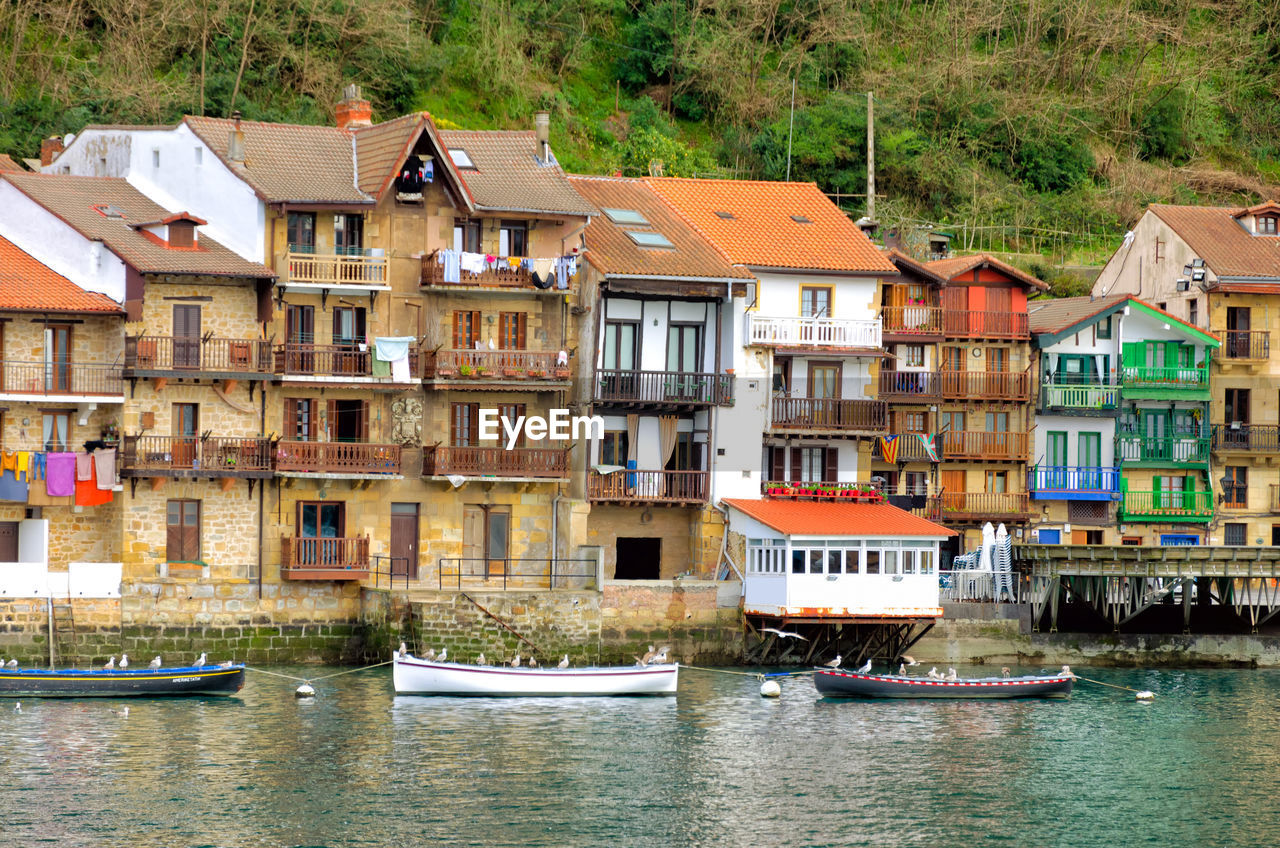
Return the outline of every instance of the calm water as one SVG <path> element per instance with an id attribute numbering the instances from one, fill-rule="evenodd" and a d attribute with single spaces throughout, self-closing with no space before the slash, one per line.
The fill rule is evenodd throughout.
<path id="1" fill-rule="evenodd" d="M 291 682 L 254 674 L 238 699 L 134 702 L 123 720 L 111 712 L 123 702 L 24 701 L 21 715 L 0 700 L 0 845 L 408 846 L 422 844 L 517 846 L 779 846 L 1008 844 L 1022 846 L 1269 846 L 1280 844 L 1280 671 L 1085 671 L 1090 676 L 1159 693 L 1147 706 L 1122 693 L 1082 683 L 1072 701 L 944 702 L 842 702 L 819 700 L 808 680 L 787 681 L 780 700 L 761 699 L 755 680 L 685 670 L 676 699 L 470 700 L 394 697 L 386 667 L 318 683 L 320 698 L 297 703 Z"/>

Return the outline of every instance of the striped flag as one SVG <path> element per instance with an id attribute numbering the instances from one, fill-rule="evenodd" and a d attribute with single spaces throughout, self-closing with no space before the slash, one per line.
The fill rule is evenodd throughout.
<path id="1" fill-rule="evenodd" d="M 881 452 L 883 460 L 890 463 L 896 462 L 899 446 L 898 442 L 899 436 L 897 435 L 881 436 Z"/>

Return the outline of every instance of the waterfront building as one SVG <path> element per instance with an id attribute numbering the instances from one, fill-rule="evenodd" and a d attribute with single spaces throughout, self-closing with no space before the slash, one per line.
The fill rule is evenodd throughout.
<path id="1" fill-rule="evenodd" d="M 1280 328 L 1280 261 L 1276 252 L 1280 205 L 1270 202 L 1248 208 L 1153 205 L 1146 210 L 1094 282 L 1094 296 L 1130 295 L 1146 301 L 1221 341 L 1215 356 L 1192 365 L 1206 364 L 1207 411 L 1196 439 L 1208 442 L 1210 464 L 1201 491 L 1202 513 L 1212 515 L 1184 537 L 1186 541 L 1231 545 L 1268 545 L 1280 543 L 1280 480 L 1272 460 L 1280 446 L 1280 412 L 1276 384 L 1280 376 L 1280 360 L 1270 350 L 1270 336 Z M 1209 374 L 1212 378 L 1212 393 L 1207 393 Z"/>
<path id="2" fill-rule="evenodd" d="M 1033 464 L 1028 472 L 1027 489 L 1036 508 L 1037 542 L 1052 544 L 1197 544 L 1204 526 L 1214 518 L 1215 505 L 1210 486 L 1208 404 L 1210 394 L 1208 361 L 1218 339 L 1134 297 L 1117 295 L 1097 299 L 1084 297 L 1037 301 L 1030 305 L 1030 322 L 1039 350 L 1039 383 Z"/>

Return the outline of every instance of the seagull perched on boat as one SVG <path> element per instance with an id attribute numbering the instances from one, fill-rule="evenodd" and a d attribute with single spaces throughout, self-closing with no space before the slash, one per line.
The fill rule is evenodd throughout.
<path id="1" fill-rule="evenodd" d="M 447 647 L 441 649 L 440 653 L 433 659 L 438 662 L 445 662 L 447 658 Z"/>
<path id="2" fill-rule="evenodd" d="M 926 676 L 932 679 L 942 679 L 942 675 L 939 674 L 935 666 L 930 669 Z"/>
<path id="3" fill-rule="evenodd" d="M 401 660 L 406 656 L 407 652 L 407 647 L 406 643 L 402 641 L 399 646 L 398 652 L 398 656 Z"/>
<path id="4" fill-rule="evenodd" d="M 660 650 L 657 655 L 652 658 L 648 664 L 666 664 L 668 661 L 668 655 L 670 650 L 670 646 L 663 646 Z"/>
<path id="5" fill-rule="evenodd" d="M 953 667 L 949 667 L 947 675 L 945 679 L 949 681 L 954 681 L 958 679 L 956 671 Z"/>
<path id="6" fill-rule="evenodd" d="M 642 657 L 638 658 L 638 664 L 647 666 L 656 655 L 655 646 L 650 644 L 646 653 Z"/>
<path id="7" fill-rule="evenodd" d="M 108 661 L 103 667 L 104 670 L 110 670 L 114 669 L 116 664 L 116 660 L 113 654 Z"/>
<path id="8" fill-rule="evenodd" d="M 838 653 L 834 659 L 825 664 L 826 667 L 836 669 L 840 668 L 843 657 Z"/>
<path id="9" fill-rule="evenodd" d="M 194 666 L 200 667 L 204 667 L 207 662 L 207 656 L 205 652 L 202 652 L 197 659 Z"/>
<path id="10" fill-rule="evenodd" d="M 424 654 L 422 658 L 429 661 L 437 659 L 437 655 L 434 648 L 429 648 Z"/>
<path id="11" fill-rule="evenodd" d="M 903 654 L 900 659 L 908 666 L 915 666 L 920 664 L 912 656 Z"/>
<path id="12" fill-rule="evenodd" d="M 161 658 L 158 654 L 149 664 L 149 668 L 153 670 L 160 668 L 162 663 Z"/>
<path id="13" fill-rule="evenodd" d="M 518 651 L 510 663 L 510 667 L 515 668 L 520 667 L 521 659 Z"/>
<path id="14" fill-rule="evenodd" d="M 9 660 L 6 664 L 6 668 L 15 669 L 19 666 L 18 659 L 14 658 Z"/>
<path id="15" fill-rule="evenodd" d="M 482 666 L 487 664 L 486 658 L 484 653 L 480 653 L 476 658 L 475 663 Z"/>
<path id="16" fill-rule="evenodd" d="M 1011 676 L 1011 672 L 1009 667 L 1002 667 L 1001 669 L 1002 677 L 1007 678 Z"/>
<path id="17" fill-rule="evenodd" d="M 782 630 L 775 628 L 767 628 L 761 628 L 762 632 L 767 632 L 775 634 L 780 638 L 793 638 L 805 641 L 809 641 L 808 638 L 796 633 Z"/>
<path id="18" fill-rule="evenodd" d="M 900 666 L 898 672 L 898 676 L 906 676 L 906 668 L 905 664 L 900 663 Z"/>
<path id="19" fill-rule="evenodd" d="M 557 668 L 564 669 L 569 667 L 569 658 L 566 653 L 561 660 L 557 665 Z"/>
<path id="20" fill-rule="evenodd" d="M 869 657 L 866 662 L 856 670 L 856 673 L 863 674 L 869 673 L 872 668 L 872 661 Z"/>
<path id="21" fill-rule="evenodd" d="M 230 660 L 218 664 L 218 667 L 224 669 L 229 669 L 233 667 L 234 663 Z"/>
<path id="22" fill-rule="evenodd" d="M 120 669 L 124 669 L 128 667 L 128 658 L 127 654 L 122 654 L 118 666 Z"/>
<path id="23" fill-rule="evenodd" d="M 538 663 L 535 657 L 531 656 L 529 659 L 528 666 L 531 668 L 538 668 Z"/>

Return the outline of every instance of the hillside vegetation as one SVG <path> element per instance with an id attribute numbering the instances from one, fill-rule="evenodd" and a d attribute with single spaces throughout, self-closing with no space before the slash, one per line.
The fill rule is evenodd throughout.
<path id="1" fill-rule="evenodd" d="M 326 123 L 344 82 L 359 82 L 381 118 L 427 108 L 444 127 L 529 128 L 535 108 L 551 109 L 555 148 L 569 170 L 647 173 L 660 162 L 664 173 L 783 179 L 786 173 L 792 79 L 796 85 L 791 174 L 847 196 L 865 191 L 865 91 L 876 94 L 878 216 L 890 223 L 932 222 L 955 227 L 966 245 L 1044 254 L 1056 262 L 1093 261 L 1108 251 L 1146 202 L 1239 202 L 1270 194 L 1280 175 L 1280 15 L 1256 0 L 560 0 L 0 0 L 0 151 L 33 157 L 43 135 L 76 131 L 86 123 L 161 123 L 192 112 L 307 123 Z M 841 204 L 860 211 L 864 200 L 845 197 Z"/>

